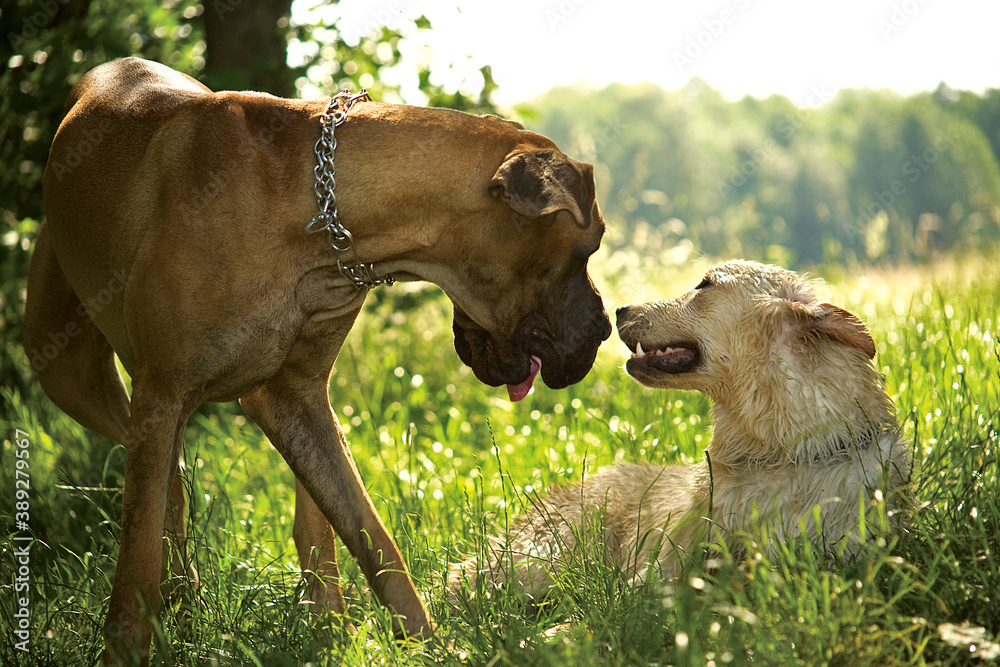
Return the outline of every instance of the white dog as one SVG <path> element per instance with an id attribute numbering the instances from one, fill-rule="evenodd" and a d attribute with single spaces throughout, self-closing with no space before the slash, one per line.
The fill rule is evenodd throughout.
<path id="1" fill-rule="evenodd" d="M 861 508 L 882 500 L 897 508 L 906 502 L 912 455 L 900 435 L 893 406 L 872 363 L 876 347 L 865 325 L 852 313 L 818 300 L 811 285 L 791 271 L 747 261 L 733 261 L 711 268 L 698 286 L 679 298 L 624 307 L 618 310 L 618 334 L 634 353 L 624 368 L 639 382 L 650 387 L 697 390 L 713 399 L 714 433 L 703 463 L 692 465 L 617 464 L 575 486 L 554 491 L 517 524 L 506 547 L 497 542 L 483 573 L 495 584 L 518 581 L 527 596 L 542 597 L 552 585 L 552 577 L 583 542 L 599 542 L 606 557 L 633 576 L 643 578 L 651 565 L 663 577 L 676 576 L 683 557 L 699 554 L 699 544 L 735 532 L 751 532 L 764 521 L 777 527 L 779 535 L 798 535 L 803 528 L 813 542 L 829 545 L 846 538 L 845 551 L 852 554 L 861 543 L 859 527 Z M 473 560 L 452 572 L 453 591 L 463 577 L 473 582 L 479 573 Z"/>

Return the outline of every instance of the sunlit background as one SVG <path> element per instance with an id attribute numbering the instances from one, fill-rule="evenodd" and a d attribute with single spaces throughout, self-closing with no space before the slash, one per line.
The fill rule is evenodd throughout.
<path id="1" fill-rule="evenodd" d="M 378 33 L 384 25 L 406 31 L 405 61 L 427 61 L 437 83 L 449 87 L 481 85 L 477 68 L 488 64 L 499 87 L 493 98 L 500 104 L 520 103 L 559 85 L 651 82 L 669 89 L 680 87 L 697 76 L 730 98 L 781 94 L 801 105 L 812 105 L 822 101 L 817 92 L 862 87 L 889 88 L 905 94 L 933 90 L 943 81 L 953 88 L 980 92 L 1000 82 L 1000 51 L 996 47 L 996 29 L 1000 22 L 1000 3 L 983 0 L 846 0 L 839 2 L 803 2 L 799 0 L 718 0 L 711 2 L 636 0 L 511 0 L 504 2 L 440 2 L 429 0 L 347 0 L 315 11 L 316 0 L 297 0 L 293 3 L 292 20 L 313 20 L 316 13 L 335 23 L 349 43 Z M 418 102 L 420 93 L 405 72 L 386 73 L 402 87 L 406 97 Z M 417 33 L 405 19 L 426 16 L 433 29 Z"/>

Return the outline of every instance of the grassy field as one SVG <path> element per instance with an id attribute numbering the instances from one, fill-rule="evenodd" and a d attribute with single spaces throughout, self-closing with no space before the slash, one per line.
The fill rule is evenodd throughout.
<path id="1" fill-rule="evenodd" d="M 399 286 L 375 292 L 338 362 L 330 392 L 370 495 L 398 542 L 440 628 L 435 642 L 398 644 L 386 633 L 387 621 L 346 550 L 341 555 L 353 634 L 330 617 L 313 624 L 305 606 L 291 534 L 294 480 L 278 454 L 235 404 L 203 407 L 190 419 L 186 439 L 191 531 L 203 602 L 190 627 L 176 622 L 176 608 L 167 608 L 154 639 L 153 664 L 186 665 L 587 665 L 807 665 L 1000 664 L 1000 441 L 1000 268 L 995 260 L 946 261 L 931 268 L 859 272 L 825 269 L 827 299 L 866 318 L 878 346 L 877 358 L 920 466 L 912 481 L 922 507 L 905 531 L 870 548 L 855 560 L 836 564 L 806 542 L 780 546 L 769 556 L 769 536 L 733 537 L 752 557 L 741 563 L 722 557 L 711 571 L 690 570 L 676 581 L 630 585 L 620 573 L 595 560 L 567 577 L 555 600 L 535 607 L 505 594 L 472 604 L 449 605 L 442 586 L 448 564 L 484 549 L 484 535 L 500 533 L 535 493 L 575 481 L 614 461 L 695 462 L 711 436 L 707 400 L 697 394 L 648 391 L 622 375 L 625 347 L 614 337 L 603 346 L 593 372 L 579 385 L 555 392 L 540 385 L 520 404 L 510 405 L 503 390 L 480 386 L 452 351 L 449 305 L 436 289 Z M 102 646 L 100 632 L 117 554 L 124 450 L 87 432 L 37 396 L 26 397 L 4 390 L 16 418 L 4 427 L 0 472 L 0 664 L 95 664 Z M 606 248 L 594 261 L 596 280 L 611 310 L 621 303 L 673 296 L 694 284 L 707 262 Z M 27 439 L 30 453 L 30 525 L 36 540 L 30 551 L 30 654 L 17 650 L 16 577 L 14 515 L 17 438 Z"/>

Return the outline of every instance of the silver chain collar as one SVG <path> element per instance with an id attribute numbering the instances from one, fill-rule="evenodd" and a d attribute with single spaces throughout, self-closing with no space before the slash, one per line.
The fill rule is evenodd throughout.
<path id="1" fill-rule="evenodd" d="M 394 279 L 389 275 L 379 278 L 375 272 L 373 264 L 360 262 L 352 234 L 341 223 L 337 208 L 334 155 L 337 143 L 334 133 L 335 128 L 344 122 L 350 109 L 359 101 L 372 101 L 370 96 L 365 89 L 354 95 L 345 90 L 333 96 L 321 119 L 322 132 L 314 147 L 318 165 L 314 169 L 316 180 L 314 187 L 318 200 L 319 211 L 305 227 L 306 233 L 328 232 L 330 245 L 337 253 L 337 262 L 341 273 L 358 287 L 372 287 L 394 284 Z"/>

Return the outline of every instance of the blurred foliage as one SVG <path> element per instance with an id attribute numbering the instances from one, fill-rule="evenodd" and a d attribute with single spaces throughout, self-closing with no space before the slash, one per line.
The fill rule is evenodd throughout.
<path id="1" fill-rule="evenodd" d="M 138 54 L 188 73 L 196 72 L 203 63 L 204 44 L 195 19 L 200 12 L 192 2 L 160 3 L 149 0 L 87 0 L 65 3 L 18 0 L 5 6 L 1 14 L 3 39 L 0 54 L 0 173 L 4 193 L 0 206 L 7 227 L 11 224 L 9 218 L 42 218 L 41 178 L 49 146 L 63 114 L 65 101 L 72 87 L 86 71 L 111 59 Z"/>
<path id="2" fill-rule="evenodd" d="M 605 216 L 611 221 L 612 241 L 626 246 L 638 238 L 663 251 L 680 248 L 713 256 L 752 257 L 799 268 L 817 265 L 923 262 L 943 253 L 977 248 L 1000 241 L 1000 89 L 981 96 L 940 87 L 936 92 L 905 97 L 887 91 L 847 90 L 817 106 L 801 108 L 782 96 L 731 102 L 702 82 L 694 79 L 683 90 L 668 92 L 651 85 L 613 85 L 601 90 L 555 89 L 529 105 L 529 126 L 553 138 L 563 149 L 597 165 L 599 196 Z"/>

